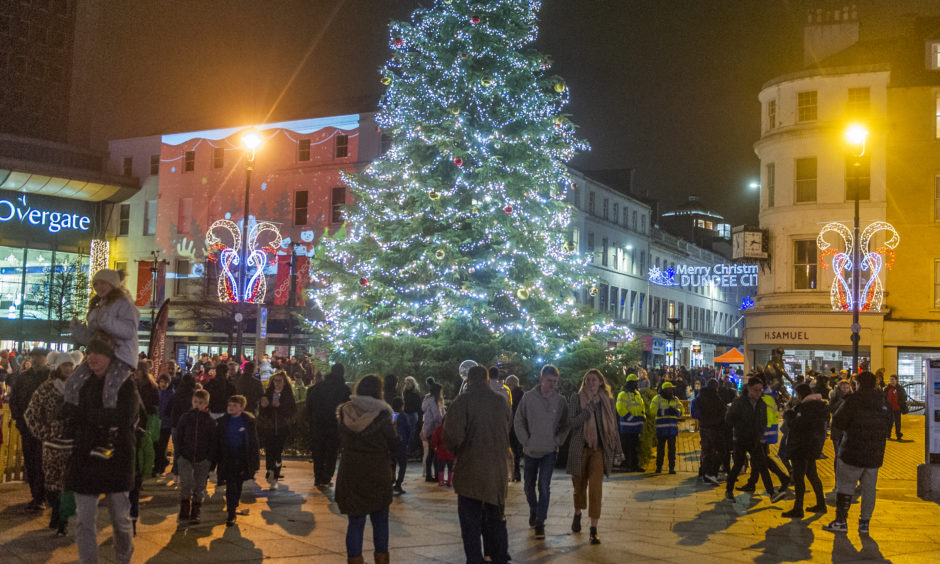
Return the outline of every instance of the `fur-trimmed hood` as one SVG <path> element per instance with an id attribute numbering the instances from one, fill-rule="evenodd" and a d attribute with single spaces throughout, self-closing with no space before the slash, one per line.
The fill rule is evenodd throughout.
<path id="1" fill-rule="evenodd" d="M 339 406 L 337 415 L 341 422 L 350 430 L 357 433 L 361 432 L 369 426 L 381 412 L 387 411 L 391 417 L 392 409 L 387 403 L 382 400 L 367 396 L 354 395 L 350 399 L 350 401 Z"/>

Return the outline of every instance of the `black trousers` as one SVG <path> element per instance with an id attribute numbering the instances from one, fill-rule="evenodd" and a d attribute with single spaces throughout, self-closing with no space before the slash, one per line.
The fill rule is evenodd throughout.
<path id="1" fill-rule="evenodd" d="M 770 455 L 769 449 L 769 445 L 762 443 L 761 445 L 764 456 L 764 462 L 767 470 L 777 476 L 781 483 L 782 484 L 790 479 L 789 474 L 782 469 Z M 758 473 L 756 468 L 752 467 L 747 484 L 750 486 L 755 486 L 758 480 Z"/>
<path id="2" fill-rule="evenodd" d="M 504 511 L 504 506 L 490 504 L 463 496 L 458 496 L 458 515 L 467 564 L 482 564 L 484 560 L 484 553 L 491 558 L 494 563 L 506 564 L 511 560 L 508 550 L 508 536 Z"/>
<path id="3" fill-rule="evenodd" d="M 169 460 L 166 453 L 172 432 L 172 428 L 161 428 L 158 442 L 154 447 L 155 460 L 153 470 L 158 475 L 163 473 L 169 464 Z"/>
<path id="4" fill-rule="evenodd" d="M 896 437 L 899 441 L 902 435 L 901 428 L 901 411 L 892 411 L 894 426 L 895 430 Z M 890 435 L 890 429 L 889 431 L 889 437 Z"/>
<path id="5" fill-rule="evenodd" d="M 817 504 L 821 505 L 825 505 L 825 498 L 822 484 L 817 472 L 816 459 L 791 458 L 791 462 L 793 470 L 794 492 L 797 502 L 794 507 L 801 509 L 802 501 L 805 495 L 805 489 L 804 477 L 808 479 L 816 497 Z"/>
<path id="6" fill-rule="evenodd" d="M 624 467 L 630 470 L 635 470 L 639 468 L 639 464 L 638 447 L 640 434 L 636 434 L 632 433 L 628 434 L 621 433 L 620 435 L 621 445 L 624 457 Z"/>
<path id="7" fill-rule="evenodd" d="M 16 421 L 16 426 L 21 436 L 24 465 L 27 480 L 32 498 L 33 502 L 43 503 L 46 496 L 46 492 L 44 482 L 44 475 L 42 465 L 42 441 L 32 435 L 24 421 L 20 419 Z"/>
<path id="8" fill-rule="evenodd" d="M 733 451 L 733 465 L 727 479 L 726 487 L 729 492 L 733 491 L 735 482 L 743 467 L 746 462 L 748 456 L 750 456 L 752 471 L 757 473 L 761 478 L 766 489 L 769 493 L 773 491 L 773 485 L 766 464 L 766 459 L 763 448 L 764 444 L 757 442 L 752 443 L 735 443 Z"/>
<path id="9" fill-rule="evenodd" d="M 339 442 L 338 433 L 319 433 L 315 431 L 311 443 L 315 483 L 320 484 L 327 484 L 331 482 L 335 472 Z"/>
<path id="10" fill-rule="evenodd" d="M 704 475 L 713 477 L 717 475 L 721 462 L 720 456 L 721 436 L 721 432 L 720 428 L 700 428 L 700 434 L 702 454 L 702 471 Z"/>
<path id="11" fill-rule="evenodd" d="M 266 470 L 272 472 L 273 476 L 279 478 L 282 464 L 282 454 L 284 447 L 289 435 L 286 433 L 277 434 L 271 433 L 266 433 L 264 441 Z"/>
<path id="12" fill-rule="evenodd" d="M 664 459 L 664 446 L 668 445 L 668 458 L 669 470 L 671 471 L 675 469 L 676 459 L 676 436 L 666 437 L 657 436 L 657 443 L 656 466 L 658 471 L 662 468 Z"/>

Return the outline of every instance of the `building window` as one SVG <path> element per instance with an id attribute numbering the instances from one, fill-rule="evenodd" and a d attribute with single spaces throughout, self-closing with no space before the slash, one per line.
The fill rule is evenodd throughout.
<path id="1" fill-rule="evenodd" d="M 870 107 L 870 87 L 848 88 L 846 112 L 850 117 L 862 117 L 868 115 Z"/>
<path id="2" fill-rule="evenodd" d="M 770 208 L 774 207 L 775 191 L 775 163 L 768 163 L 765 168 L 766 172 L 765 185 L 767 197 L 767 207 Z"/>
<path id="3" fill-rule="evenodd" d="M 609 219 L 609 200 L 608 198 L 604 198 L 602 206 L 602 215 L 605 220 Z"/>
<path id="4" fill-rule="evenodd" d="M 767 110 L 768 130 L 773 130 L 776 126 L 776 99 L 768 101 Z"/>
<path id="5" fill-rule="evenodd" d="M 335 158 L 343 158 L 348 156 L 348 146 L 349 140 L 348 135 L 338 134 L 335 138 Z"/>
<path id="6" fill-rule="evenodd" d="M 858 200 L 870 200 L 870 156 L 866 154 L 860 157 L 850 156 L 846 158 L 845 171 L 845 195 L 846 201 L 853 201 L 855 198 L 855 191 L 858 190 Z"/>
<path id="7" fill-rule="evenodd" d="M 794 290 L 815 290 L 817 286 L 817 248 L 815 239 L 809 240 L 799 240 L 794 242 Z"/>
<path id="8" fill-rule="evenodd" d="M 641 276 L 646 276 L 646 252 L 644 251 L 640 253 L 640 261 L 639 272 Z"/>
<path id="9" fill-rule="evenodd" d="M 224 148 L 218 147 L 220 148 L 213 148 L 213 168 L 218 169 L 223 168 L 224 164 Z"/>
<path id="10" fill-rule="evenodd" d="M 591 191 L 593 192 L 589 192 L 588 199 L 588 213 L 593 215 L 595 211 L 595 192 Z"/>
<path id="11" fill-rule="evenodd" d="M 619 204 L 615 203 L 614 202 L 612 213 L 613 221 L 615 224 L 618 223 L 619 219 Z"/>
<path id="12" fill-rule="evenodd" d="M 638 230 L 637 213 L 636 209 L 632 213 L 632 228 L 634 231 Z"/>
<path id="13" fill-rule="evenodd" d="M 118 236 L 126 236 L 129 234 L 130 204 L 120 204 L 119 215 Z"/>
<path id="14" fill-rule="evenodd" d="M 114 264 L 114 270 L 125 273 L 125 276 L 127 273 L 127 262 L 125 261 L 115 261 Z"/>
<path id="15" fill-rule="evenodd" d="M 183 294 L 186 287 L 186 283 L 191 273 L 191 264 L 190 260 L 184 259 L 177 259 L 176 264 L 175 289 L 175 294 L 178 296 Z"/>
<path id="16" fill-rule="evenodd" d="M 344 220 L 343 207 L 346 202 L 346 187 L 336 187 L 332 189 L 331 202 L 331 223 L 342 223 Z"/>
<path id="17" fill-rule="evenodd" d="M 599 288 L 599 311 L 604 312 L 608 311 L 609 297 L 609 286 L 605 284 L 601 284 Z"/>
<path id="18" fill-rule="evenodd" d="M 177 224 L 177 234 L 189 234 L 191 230 L 190 228 L 192 221 L 192 204 L 193 200 L 190 196 L 189 198 L 181 198 L 179 201 Z"/>
<path id="19" fill-rule="evenodd" d="M 298 144 L 298 161 L 310 161 L 310 155 L 311 141 L 308 139 L 301 139 Z"/>
<path id="20" fill-rule="evenodd" d="M 936 42 L 929 45 L 928 56 L 929 58 L 928 63 L 928 68 L 935 70 L 940 69 L 940 42 Z"/>
<path id="21" fill-rule="evenodd" d="M 817 159 L 814 157 L 796 159 L 796 203 L 816 202 L 817 182 Z"/>
<path id="22" fill-rule="evenodd" d="M 608 238 L 604 237 L 606 238 L 602 238 L 602 266 L 608 266 L 609 262 L 608 259 L 608 255 L 609 245 Z"/>
<path id="23" fill-rule="evenodd" d="M 190 172 L 194 171 L 195 155 L 195 151 L 186 151 L 184 157 L 184 172 Z"/>
<path id="24" fill-rule="evenodd" d="M 160 154 L 153 154 L 150 158 L 150 174 L 155 175 L 159 174 L 160 158 Z"/>
<path id="25" fill-rule="evenodd" d="M 940 259 L 935 259 L 935 268 L 934 291 L 934 308 L 940 308 Z"/>
<path id="26" fill-rule="evenodd" d="M 307 224 L 308 216 L 308 190 L 299 190 L 295 192 L 294 211 L 294 225 L 302 226 Z"/>
<path id="27" fill-rule="evenodd" d="M 817 92 L 815 91 L 798 92 L 798 122 L 813 121 L 817 120 Z"/>
<path id="28" fill-rule="evenodd" d="M 628 226 L 628 216 L 629 216 L 628 212 L 628 208 L 625 205 L 622 212 L 622 223 L 625 228 Z"/>
<path id="29" fill-rule="evenodd" d="M 148 236 L 155 235 L 157 219 L 157 208 L 158 200 L 148 200 L 145 204 L 145 215 L 143 229 L 143 235 Z"/>
<path id="30" fill-rule="evenodd" d="M 595 239 L 593 231 L 588 233 L 587 243 L 588 251 L 590 255 L 590 262 L 594 262 L 595 258 L 594 254 L 595 246 Z"/>
<path id="31" fill-rule="evenodd" d="M 123 176 L 133 176 L 133 157 L 123 157 Z"/>
<path id="32" fill-rule="evenodd" d="M 641 235 L 646 233 L 647 223 L 647 216 L 643 215 L 641 217 L 641 222 L 640 231 Z"/>

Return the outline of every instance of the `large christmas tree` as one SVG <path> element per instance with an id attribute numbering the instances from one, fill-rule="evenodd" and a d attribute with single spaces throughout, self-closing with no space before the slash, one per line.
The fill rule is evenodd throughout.
<path id="1" fill-rule="evenodd" d="M 604 326 L 596 324 L 594 312 L 576 299 L 585 292 L 597 292 L 567 231 L 572 211 L 565 194 L 572 188 L 565 162 L 587 146 L 574 136 L 575 127 L 561 111 L 570 95 L 563 79 L 551 73 L 549 59 L 532 47 L 537 34 L 538 0 L 437 0 L 431 8 L 414 11 L 410 22 L 393 22 L 390 27 L 391 57 L 381 72 L 380 80 L 387 88 L 376 120 L 391 142 L 387 153 L 359 174 L 346 178 L 356 203 L 347 208 L 347 234 L 327 240 L 315 301 L 324 316 L 328 340 L 342 352 L 371 337 L 427 337 L 451 320 L 465 320 L 522 349 L 551 352 Z"/>

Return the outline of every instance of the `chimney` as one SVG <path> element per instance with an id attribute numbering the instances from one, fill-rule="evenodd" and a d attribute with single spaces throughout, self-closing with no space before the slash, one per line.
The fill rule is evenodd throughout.
<path id="1" fill-rule="evenodd" d="M 846 49 L 859 41 L 859 25 L 856 5 L 847 6 L 837 9 L 830 9 L 826 10 L 819 8 L 808 13 L 807 23 L 804 28 L 804 66 L 808 67 L 821 60 Z"/>

